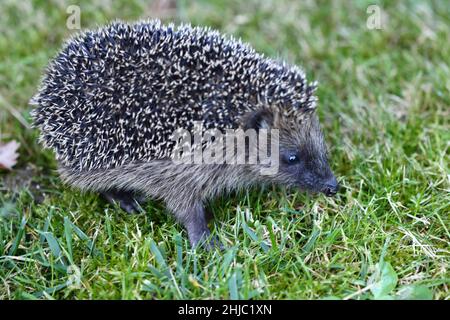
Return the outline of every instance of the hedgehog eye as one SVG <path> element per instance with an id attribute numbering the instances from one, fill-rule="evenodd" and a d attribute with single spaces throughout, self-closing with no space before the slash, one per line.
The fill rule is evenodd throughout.
<path id="1" fill-rule="evenodd" d="M 288 157 L 288 162 L 289 164 L 293 164 L 298 162 L 298 156 L 294 154 L 290 154 Z"/>

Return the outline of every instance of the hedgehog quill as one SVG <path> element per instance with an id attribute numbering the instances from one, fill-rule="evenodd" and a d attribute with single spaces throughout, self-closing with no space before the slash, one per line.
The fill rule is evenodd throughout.
<path id="1" fill-rule="evenodd" d="M 122 209 L 131 213 L 139 208 L 139 202 L 151 197 L 163 200 L 167 208 L 186 229 L 192 247 L 201 244 L 208 249 L 221 244 L 216 239 L 211 238 L 204 207 L 207 201 L 223 193 L 259 185 L 275 184 L 333 195 L 338 191 L 338 183 L 328 164 L 326 147 L 316 113 L 317 99 L 315 95 L 316 83 L 307 81 L 304 72 L 298 67 L 265 57 L 243 42 L 209 29 L 187 25 L 164 25 L 156 20 L 133 23 L 115 22 L 105 27 L 82 33 L 69 40 L 48 67 L 39 90 L 29 103 L 35 106 L 32 114 L 34 125 L 41 130 L 40 141 L 46 147 L 54 150 L 62 180 L 72 186 L 101 193 L 108 201 L 119 204 Z M 262 163 L 227 164 L 180 163 L 173 160 L 174 153 L 179 145 L 173 137 L 177 129 L 192 132 L 199 123 L 202 133 L 211 130 L 253 130 L 258 133 L 264 130 L 277 130 L 277 148 L 269 148 L 269 153 L 279 161 L 277 172 L 270 175 L 261 174 Z M 212 140 L 199 148 L 205 150 L 215 145 Z M 243 148 L 247 159 L 250 148 Z"/>

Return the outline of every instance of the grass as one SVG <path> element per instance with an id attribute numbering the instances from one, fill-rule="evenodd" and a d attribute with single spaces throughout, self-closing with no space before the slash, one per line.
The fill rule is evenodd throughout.
<path id="1" fill-rule="evenodd" d="M 431 297 L 435 299 L 450 299 L 450 206 L 449 185 L 450 97 L 449 40 L 450 10 L 446 1 L 272 1 L 177 1 L 175 10 L 155 12 L 153 5 L 144 0 L 110 1 L 21 1 L 5 0 L 0 16 L 0 141 L 15 140 L 21 143 L 19 163 L 12 172 L 3 172 L 0 176 L 0 299 L 125 299 L 210 298 L 321 299 L 325 298 L 356 299 Z M 152 15 L 166 14 L 165 21 L 189 21 L 196 25 L 208 25 L 248 41 L 259 51 L 303 66 L 310 77 L 319 80 L 320 117 L 330 149 L 332 167 L 342 182 L 343 190 L 336 198 L 315 197 L 278 188 L 255 190 L 216 199 L 210 205 L 215 213 L 214 231 L 229 248 L 223 252 L 193 252 L 188 245 L 185 233 L 157 202 L 148 203 L 145 215 L 129 216 L 118 208 L 108 205 L 95 194 L 82 194 L 63 185 L 56 175 L 53 154 L 36 143 L 37 132 L 29 128 L 30 119 L 28 101 L 35 91 L 46 64 L 58 51 L 64 38 L 75 32 L 66 28 L 66 6 L 76 3 L 81 7 L 81 26 L 85 28 L 101 25 L 115 18 L 134 20 Z M 381 30 L 368 30 L 366 8 L 374 2 L 381 7 L 384 19 Z"/>

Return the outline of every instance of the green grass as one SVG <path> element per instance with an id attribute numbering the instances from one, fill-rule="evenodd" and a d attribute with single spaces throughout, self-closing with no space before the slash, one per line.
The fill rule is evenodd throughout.
<path id="1" fill-rule="evenodd" d="M 449 194 L 450 88 L 450 10 L 447 1 L 319 1 L 225 1 L 178 1 L 176 10 L 166 20 L 189 21 L 197 25 L 208 25 L 248 41 L 259 51 L 303 66 L 310 77 L 319 80 L 320 117 L 330 150 L 332 168 L 342 181 L 343 191 L 335 198 L 315 197 L 278 188 L 255 190 L 216 199 L 210 204 L 217 217 L 212 227 L 229 249 L 222 252 L 193 252 L 189 247 L 183 230 L 158 202 L 148 203 L 145 215 L 129 216 L 117 208 L 108 205 L 95 194 L 84 194 L 64 186 L 56 175 L 53 154 L 36 144 L 37 132 L 28 128 L 30 107 L 26 103 L 34 93 L 46 64 L 58 51 L 63 40 L 74 32 L 66 28 L 66 5 L 77 3 L 81 8 L 81 23 L 83 28 L 101 25 L 115 18 L 134 20 L 152 15 L 148 1 L 61 1 L 20 1 L 3 0 L 0 15 L 0 141 L 15 140 L 21 143 L 20 160 L 14 171 L 0 174 L 0 299 L 44 298 L 109 299 L 224 298 L 312 299 L 329 298 L 354 299 L 431 297 L 438 299 L 450 299 L 450 198 Z M 366 7 L 374 2 L 380 5 L 386 18 L 381 30 L 368 30 Z"/>

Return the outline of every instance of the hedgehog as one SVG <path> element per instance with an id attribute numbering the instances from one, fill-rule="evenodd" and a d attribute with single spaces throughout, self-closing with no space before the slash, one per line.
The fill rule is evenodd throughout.
<path id="1" fill-rule="evenodd" d="M 98 192 L 108 201 L 116 204 L 129 213 L 142 211 L 142 202 L 148 199 L 158 199 L 163 201 L 167 209 L 186 230 L 190 243 L 194 247 L 201 244 L 208 249 L 223 245 L 211 234 L 208 225 L 211 213 L 205 208 L 208 202 L 219 195 L 248 188 L 275 184 L 295 190 L 307 191 L 331 196 L 337 193 L 339 185 L 328 163 L 328 153 L 317 115 L 316 82 L 308 82 L 301 68 L 256 52 L 251 46 L 231 36 L 222 34 L 207 27 L 196 27 L 186 24 L 162 24 L 158 19 L 131 23 L 116 21 L 98 29 L 85 31 L 69 39 L 47 68 L 38 91 L 30 101 L 34 126 L 40 130 L 40 141 L 44 147 L 53 150 L 58 164 L 58 172 L 64 183 L 82 190 Z M 174 155 L 180 147 L 180 140 L 174 139 L 174 132 L 203 133 L 214 130 L 224 133 L 228 130 L 253 130 L 258 133 L 269 130 L 268 136 L 278 139 L 276 147 L 264 149 L 279 163 L 274 174 L 262 174 L 263 163 L 197 163 L 174 161 Z M 205 150 L 218 145 L 220 139 L 211 139 L 182 150 Z M 249 142 L 245 139 L 244 158 L 248 159 Z M 182 159 L 192 159 L 192 154 L 180 152 Z M 193 141 L 189 135 L 182 144 Z"/>

